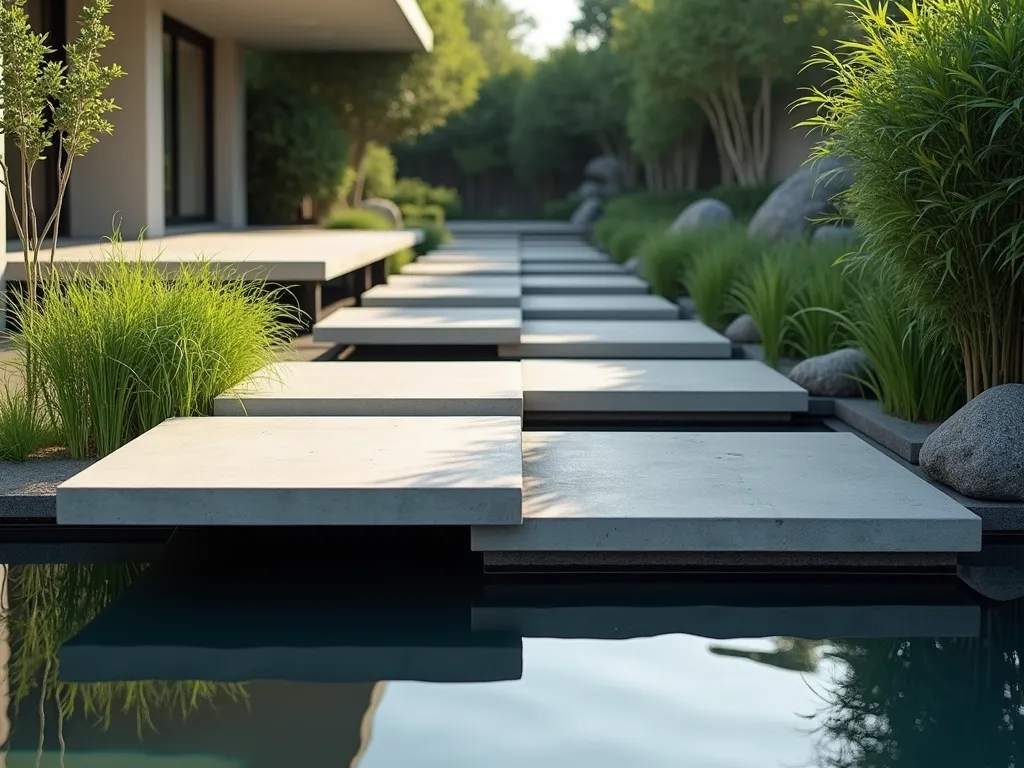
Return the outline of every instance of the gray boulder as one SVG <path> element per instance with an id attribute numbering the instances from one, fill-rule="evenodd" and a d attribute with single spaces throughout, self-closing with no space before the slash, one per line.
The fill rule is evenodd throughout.
<path id="1" fill-rule="evenodd" d="M 812 241 L 816 243 L 843 245 L 844 244 L 851 244 L 856 241 L 857 237 L 854 227 L 846 226 L 825 225 L 817 228 L 812 235 Z"/>
<path id="2" fill-rule="evenodd" d="M 584 177 L 604 184 L 621 187 L 624 179 L 624 170 L 619 159 L 611 155 L 605 155 L 591 159 L 584 168 Z"/>
<path id="3" fill-rule="evenodd" d="M 728 205 L 716 199 L 710 198 L 705 198 L 692 203 L 683 210 L 669 228 L 670 233 L 679 233 L 703 227 L 718 226 L 734 222 L 734 215 Z"/>
<path id="4" fill-rule="evenodd" d="M 603 209 L 601 200 L 597 198 L 590 198 L 582 201 L 574 212 L 570 220 L 571 224 L 578 226 L 590 227 L 601 216 Z"/>
<path id="5" fill-rule="evenodd" d="M 1009 601 L 1024 597 L 1024 567 L 1010 565 L 1006 566 L 990 566 L 958 565 L 958 575 L 965 583 L 977 592 L 995 601 Z"/>
<path id="6" fill-rule="evenodd" d="M 641 260 L 639 256 L 633 256 L 625 262 L 623 266 L 626 271 L 632 274 L 636 275 L 640 274 L 641 264 Z"/>
<path id="7" fill-rule="evenodd" d="M 600 182 L 592 180 L 585 180 L 576 191 L 575 196 L 582 199 L 595 198 L 601 197 L 604 193 L 604 189 Z"/>
<path id="8" fill-rule="evenodd" d="M 726 329 L 724 335 L 731 341 L 738 344 L 757 344 L 761 342 L 760 333 L 751 315 L 747 314 L 743 314 L 732 321 Z"/>
<path id="9" fill-rule="evenodd" d="M 818 225 L 812 220 L 837 213 L 832 198 L 849 189 L 853 182 L 853 175 L 844 158 L 826 157 L 804 166 L 776 188 L 751 219 L 748 229 L 749 236 L 772 242 L 780 242 L 800 238 Z"/>
<path id="10" fill-rule="evenodd" d="M 1007 384 L 987 390 L 969 402 L 933 431 L 923 444 L 920 453 L 920 466 L 930 476 L 966 496 L 979 499 L 999 501 L 1024 501 L 1024 384 Z"/>
<path id="11" fill-rule="evenodd" d="M 788 375 L 790 379 L 808 391 L 811 396 L 836 397 L 861 397 L 861 387 L 857 380 L 865 377 L 869 362 L 867 356 L 859 349 L 842 349 L 825 355 L 809 358 L 796 364 Z"/>
<path id="12" fill-rule="evenodd" d="M 391 224 L 394 229 L 402 229 L 404 225 L 401 210 L 393 201 L 379 198 L 370 198 L 363 201 L 360 206 L 361 208 L 372 211 L 383 217 Z"/>

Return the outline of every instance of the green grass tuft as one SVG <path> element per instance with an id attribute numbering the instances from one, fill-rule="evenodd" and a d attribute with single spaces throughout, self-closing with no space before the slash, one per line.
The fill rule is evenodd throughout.
<path id="1" fill-rule="evenodd" d="M 739 309 L 751 316 L 760 334 L 765 363 L 773 367 L 777 367 L 786 347 L 787 318 L 792 312 L 797 287 L 794 266 L 784 249 L 777 249 L 763 254 L 760 263 L 744 278 L 734 286 L 732 294 Z"/>
<path id="2" fill-rule="evenodd" d="M 239 279 L 223 282 L 209 261 L 182 267 L 169 279 L 153 261 L 126 257 L 122 243 L 114 241 L 105 260 L 88 273 L 78 274 L 58 289 L 51 286 L 42 304 L 17 304 L 13 310 L 22 331 L 12 339 L 25 356 L 30 350 L 39 390 L 61 428 L 61 438 L 74 459 L 106 455 L 170 417 L 211 415 L 215 397 L 276 359 L 279 347 L 287 342 L 296 325 L 297 313 L 284 311 L 278 293 Z"/>

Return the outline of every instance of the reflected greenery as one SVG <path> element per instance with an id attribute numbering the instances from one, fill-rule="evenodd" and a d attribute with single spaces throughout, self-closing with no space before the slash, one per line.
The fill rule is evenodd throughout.
<path id="1" fill-rule="evenodd" d="M 215 699 L 246 702 L 244 686 L 200 681 L 129 681 L 86 683 L 62 682 L 59 677 L 59 652 L 61 645 L 77 634 L 140 575 L 145 565 L 80 565 L 48 564 L 13 566 L 4 569 L 3 635 L 10 645 L 10 657 L 7 669 L 12 720 L 16 722 L 23 707 L 35 707 L 39 721 L 38 753 L 45 748 L 46 712 L 56 710 L 58 739 L 64 752 L 63 723 L 77 714 L 102 730 L 108 728 L 115 716 L 133 718 L 140 740 L 146 730 L 154 728 L 153 719 L 157 713 L 185 718 L 200 707 L 211 705 Z"/>

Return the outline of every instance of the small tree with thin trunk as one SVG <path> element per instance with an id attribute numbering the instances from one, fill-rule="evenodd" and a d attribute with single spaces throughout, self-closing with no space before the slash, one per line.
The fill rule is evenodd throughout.
<path id="1" fill-rule="evenodd" d="M 66 46 L 66 63 L 54 60 L 45 34 L 34 33 L 24 7 L 26 0 L 0 0 L 0 58 L 3 70 L 0 85 L 0 129 L 12 138 L 20 156 L 15 168 L 0 157 L 0 178 L 24 255 L 28 302 L 34 302 L 40 282 L 38 258 L 46 238 L 50 238 L 50 265 L 57 247 L 57 228 L 75 159 L 84 156 L 97 141 L 100 134 L 112 134 L 113 127 L 105 116 L 117 107 L 112 100 L 102 96 L 107 87 L 124 73 L 118 65 L 100 65 L 100 53 L 114 36 L 104 19 L 111 9 L 111 0 L 96 0 L 84 6 L 80 15 L 78 38 Z M 34 170 L 50 151 L 56 152 L 56 200 L 52 211 L 37 211 L 34 196 Z M 12 186 L 19 183 L 22 197 L 16 202 Z"/>

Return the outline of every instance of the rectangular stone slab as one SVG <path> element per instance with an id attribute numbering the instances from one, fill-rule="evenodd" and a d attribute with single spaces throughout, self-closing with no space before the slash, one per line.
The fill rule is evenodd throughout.
<path id="1" fill-rule="evenodd" d="M 679 318 L 679 307 L 659 296 L 633 294 L 610 297 L 599 295 L 543 295 L 522 296 L 521 304 L 524 320 L 674 320 Z"/>
<path id="2" fill-rule="evenodd" d="M 451 417 L 417 418 L 272 417 L 257 418 L 207 417 L 170 419 L 57 487 L 58 524 L 92 525 L 179 526 L 415 525 L 518 524 L 521 507 L 521 470 L 520 419 L 507 417 Z"/>
<path id="3" fill-rule="evenodd" d="M 525 248 L 521 250 L 522 262 L 574 263 L 583 262 L 609 262 L 608 258 L 603 254 L 595 250 L 582 248 L 576 249 L 533 249 Z"/>
<path id="4" fill-rule="evenodd" d="M 489 275 L 518 276 L 520 272 L 519 262 L 513 261 L 491 261 L 477 260 L 472 262 L 456 263 L 428 263 L 414 262 L 403 268 L 401 274 L 407 275 L 454 276 Z"/>
<path id="5" fill-rule="evenodd" d="M 477 551 L 562 552 L 939 553 L 978 551 L 981 545 L 981 519 L 856 437 L 839 433 L 671 432 L 525 432 L 523 525 L 473 530 L 472 547 Z"/>
<path id="6" fill-rule="evenodd" d="M 520 307 L 521 289 L 517 286 L 468 286 L 464 287 L 444 286 L 420 286 L 378 285 L 362 294 L 361 302 L 363 307 Z"/>
<path id="7" fill-rule="evenodd" d="M 446 362 L 346 362 L 342 363 L 302 362 L 278 363 L 263 370 L 215 400 L 215 415 L 222 416 L 506 416 L 521 417 L 523 408 L 521 365 L 514 362 Z"/>
<path id="8" fill-rule="evenodd" d="M 522 276 L 522 290 L 524 295 L 543 294 L 569 295 L 574 294 L 647 294 L 649 290 L 647 283 L 633 275 L 587 275 L 583 274 L 561 275 L 528 275 Z"/>
<path id="9" fill-rule="evenodd" d="M 342 344 L 387 345 L 496 345 L 517 343 L 520 337 L 521 315 L 518 308 L 404 308 L 363 307 L 338 309 L 313 327 L 314 341 Z"/>
<path id="10" fill-rule="evenodd" d="M 433 252 L 417 259 L 416 263 L 424 264 L 443 263 L 474 263 L 482 261 L 489 262 L 510 262 L 519 263 L 520 259 L 517 252 L 511 252 L 502 250 L 488 251 L 473 250 L 464 252 Z"/>
<path id="11" fill-rule="evenodd" d="M 498 275 L 440 276 L 396 274 L 388 277 L 387 285 L 406 288 L 413 287 L 492 288 L 503 287 L 521 290 L 521 281 L 519 275 Z"/>
<path id="12" fill-rule="evenodd" d="M 522 275 L 623 275 L 630 274 L 621 266 L 609 261 L 552 262 L 532 261 L 523 261 L 521 265 Z"/>
<path id="13" fill-rule="evenodd" d="M 607 359 L 634 358 L 655 359 L 730 358 L 732 354 L 731 342 L 699 321 L 664 320 L 660 321 L 531 321 L 523 322 L 520 343 L 502 345 L 499 349 L 499 356 L 510 358 L 584 358 Z"/>
<path id="14" fill-rule="evenodd" d="M 526 360 L 522 362 L 525 411 L 612 413 L 620 412 L 703 413 L 778 413 L 807 412 L 808 392 L 761 362 L 746 360 L 626 360 Z"/>

